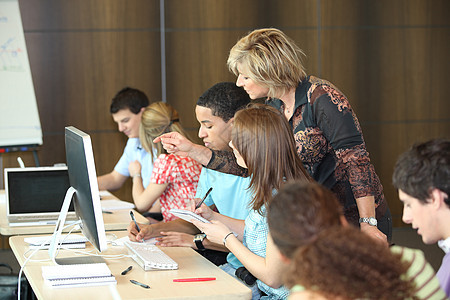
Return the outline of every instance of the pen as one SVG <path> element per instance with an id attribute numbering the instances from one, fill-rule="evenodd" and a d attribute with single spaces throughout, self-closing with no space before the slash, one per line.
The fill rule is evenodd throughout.
<path id="1" fill-rule="evenodd" d="M 212 190 L 213 189 L 211 186 L 205 195 L 200 202 L 196 205 L 195 209 L 198 209 L 207 197 Z"/>
<path id="2" fill-rule="evenodd" d="M 138 231 L 139 233 L 140 231 L 140 229 L 136 221 L 134 216 L 133 211 L 130 211 L 130 215 L 133 222 L 134 221 L 136 227 Z"/>
<path id="3" fill-rule="evenodd" d="M 151 287 L 146 284 L 144 284 L 135 280 L 130 280 L 130 282 L 134 284 L 142 287 L 147 289 L 151 289 L 149 288 Z"/>
<path id="4" fill-rule="evenodd" d="M 212 281 L 217 279 L 214 277 L 205 277 L 203 278 L 189 278 L 173 279 L 173 282 L 195 282 L 208 281 Z"/>
<path id="5" fill-rule="evenodd" d="M 132 266 L 130 266 L 122 272 L 121 275 L 126 275 L 132 268 Z"/>

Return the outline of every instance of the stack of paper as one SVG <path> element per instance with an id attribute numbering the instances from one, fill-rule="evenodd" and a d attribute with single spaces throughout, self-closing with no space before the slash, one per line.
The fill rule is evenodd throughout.
<path id="1" fill-rule="evenodd" d="M 62 265 L 44 266 L 42 268 L 42 275 L 46 283 L 55 288 L 73 287 L 84 286 L 94 286 L 103 285 L 114 284 L 118 283 L 108 267 L 105 263 L 96 263 L 94 264 Z"/>

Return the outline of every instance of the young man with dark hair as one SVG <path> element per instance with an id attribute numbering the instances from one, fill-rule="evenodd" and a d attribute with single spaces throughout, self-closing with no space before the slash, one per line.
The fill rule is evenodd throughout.
<path id="1" fill-rule="evenodd" d="M 198 99 L 195 111 L 197 119 L 200 124 L 198 135 L 203 141 L 204 145 L 211 149 L 232 152 L 229 143 L 231 139 L 231 126 L 235 112 L 244 107 L 251 101 L 246 92 L 231 82 L 222 82 L 211 87 Z M 205 204 L 216 208 L 219 212 L 232 218 L 245 219 L 250 210 L 248 205 L 252 198 L 252 194 L 248 189 L 250 182 L 250 178 L 237 176 L 203 168 L 199 180 L 199 187 L 196 194 L 196 198 L 203 198 L 209 188 L 214 187 L 205 200 Z M 194 225 L 181 219 L 177 219 L 171 222 L 148 225 L 139 225 L 141 230 L 139 234 L 133 222 L 128 228 L 128 235 L 132 241 L 140 241 L 144 238 L 156 237 L 160 236 L 160 244 L 164 246 L 189 246 L 204 254 L 204 248 L 229 252 L 223 245 L 211 243 Z M 243 266 L 231 252 L 224 260 L 218 255 L 204 255 L 217 265 L 227 262 L 232 266 L 233 270 Z"/>
<path id="2" fill-rule="evenodd" d="M 203 141 L 206 147 L 223 151 L 232 151 L 228 144 L 231 139 L 231 126 L 234 114 L 238 110 L 246 106 L 251 101 L 246 92 L 231 82 L 222 82 L 211 87 L 199 98 L 195 110 L 197 119 L 200 124 L 198 135 Z M 249 185 L 249 178 L 241 177 L 222 173 L 203 168 L 200 177 L 196 197 L 203 198 L 209 188 L 214 187 L 204 203 L 208 205 L 214 205 L 224 214 L 228 213 L 231 217 L 244 219 L 249 211 L 247 204 L 250 200 L 251 196 L 246 189 Z M 140 226 L 141 230 L 138 235 L 134 223 L 130 223 L 128 234 L 131 240 L 141 240 L 147 238 L 164 235 L 160 242 L 167 246 L 191 246 L 195 249 L 210 246 L 207 239 L 195 242 L 193 234 L 199 233 L 198 229 L 190 223 L 180 219 L 171 222 Z M 222 245 L 215 245 L 217 250 L 226 250 Z"/>
<path id="3" fill-rule="evenodd" d="M 126 87 L 119 91 L 112 100 L 110 111 L 114 121 L 118 124 L 118 130 L 128 136 L 128 141 L 122 156 L 114 168 L 114 170 L 107 174 L 98 177 L 99 190 L 116 190 L 122 187 L 128 177 L 130 176 L 128 168 L 130 162 L 137 160 L 142 164 L 142 172 L 140 175 L 143 179 L 144 186 L 148 185 L 152 173 L 153 163 L 151 155 L 142 148 L 139 141 L 139 129 L 142 113 L 149 104 L 147 96 L 141 91 L 130 87 Z"/>
<path id="4" fill-rule="evenodd" d="M 399 157 L 394 169 L 393 178 L 393 184 L 398 189 L 399 197 L 404 205 L 402 218 L 405 223 L 411 224 L 413 229 L 417 229 L 418 234 L 422 236 L 422 239 L 425 244 L 432 244 L 437 242 L 446 254 L 445 255 L 441 267 L 437 273 L 442 289 L 444 289 L 448 297 L 450 297 L 450 184 L 450 140 L 446 139 L 435 139 L 419 144 L 415 145 Z"/>

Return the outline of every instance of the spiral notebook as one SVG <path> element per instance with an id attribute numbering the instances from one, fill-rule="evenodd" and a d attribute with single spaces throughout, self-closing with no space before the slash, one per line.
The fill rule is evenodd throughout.
<path id="1" fill-rule="evenodd" d="M 96 286 L 101 285 L 118 284 L 115 278 L 108 267 L 105 263 L 96 263 L 92 264 L 62 265 L 42 266 L 42 275 L 46 283 L 52 287 L 57 288 L 75 287 Z"/>

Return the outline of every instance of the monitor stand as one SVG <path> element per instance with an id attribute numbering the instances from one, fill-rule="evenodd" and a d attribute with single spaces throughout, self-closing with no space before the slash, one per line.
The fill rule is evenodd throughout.
<path id="1" fill-rule="evenodd" d="M 84 256 L 61 258 L 56 258 L 56 256 L 59 244 L 58 241 L 60 240 L 62 231 L 64 227 L 67 216 L 72 199 L 76 191 L 73 187 L 69 187 L 66 193 L 64 201 L 53 233 L 48 252 L 50 257 L 54 263 L 59 265 L 82 264 L 103 263 L 105 262 L 103 258 L 99 256 Z M 79 224 L 80 223 L 75 223 L 71 225 Z"/>

